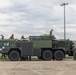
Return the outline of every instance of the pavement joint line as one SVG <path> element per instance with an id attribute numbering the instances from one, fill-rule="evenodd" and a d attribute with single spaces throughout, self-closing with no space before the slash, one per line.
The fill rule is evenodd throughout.
<path id="1" fill-rule="evenodd" d="M 12 72 L 20 63 L 20 60 L 10 71 L 8 74 Z M 15 75 L 15 73 L 13 74 Z"/>

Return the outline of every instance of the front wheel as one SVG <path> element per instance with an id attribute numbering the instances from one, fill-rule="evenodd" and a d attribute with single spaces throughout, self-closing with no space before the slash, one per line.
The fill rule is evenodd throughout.
<path id="1" fill-rule="evenodd" d="M 20 55 L 18 51 L 11 51 L 8 56 L 11 61 L 18 61 L 20 57 Z"/>

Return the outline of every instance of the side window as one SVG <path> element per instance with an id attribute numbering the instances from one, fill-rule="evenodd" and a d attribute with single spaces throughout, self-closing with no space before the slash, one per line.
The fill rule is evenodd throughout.
<path id="1" fill-rule="evenodd" d="M 9 46 L 9 42 L 3 42 L 3 46 Z"/>

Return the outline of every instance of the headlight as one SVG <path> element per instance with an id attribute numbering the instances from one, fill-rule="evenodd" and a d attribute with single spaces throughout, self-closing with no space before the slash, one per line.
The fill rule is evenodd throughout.
<path id="1" fill-rule="evenodd" d="M 2 48 L 3 49 L 5 49 L 4 45 Z"/>

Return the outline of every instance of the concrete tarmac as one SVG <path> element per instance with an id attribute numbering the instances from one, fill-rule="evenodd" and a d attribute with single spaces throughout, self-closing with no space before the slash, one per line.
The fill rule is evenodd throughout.
<path id="1" fill-rule="evenodd" d="M 76 75 L 76 61 L 71 61 L 73 60 L 69 61 L 0 61 L 0 75 Z"/>

